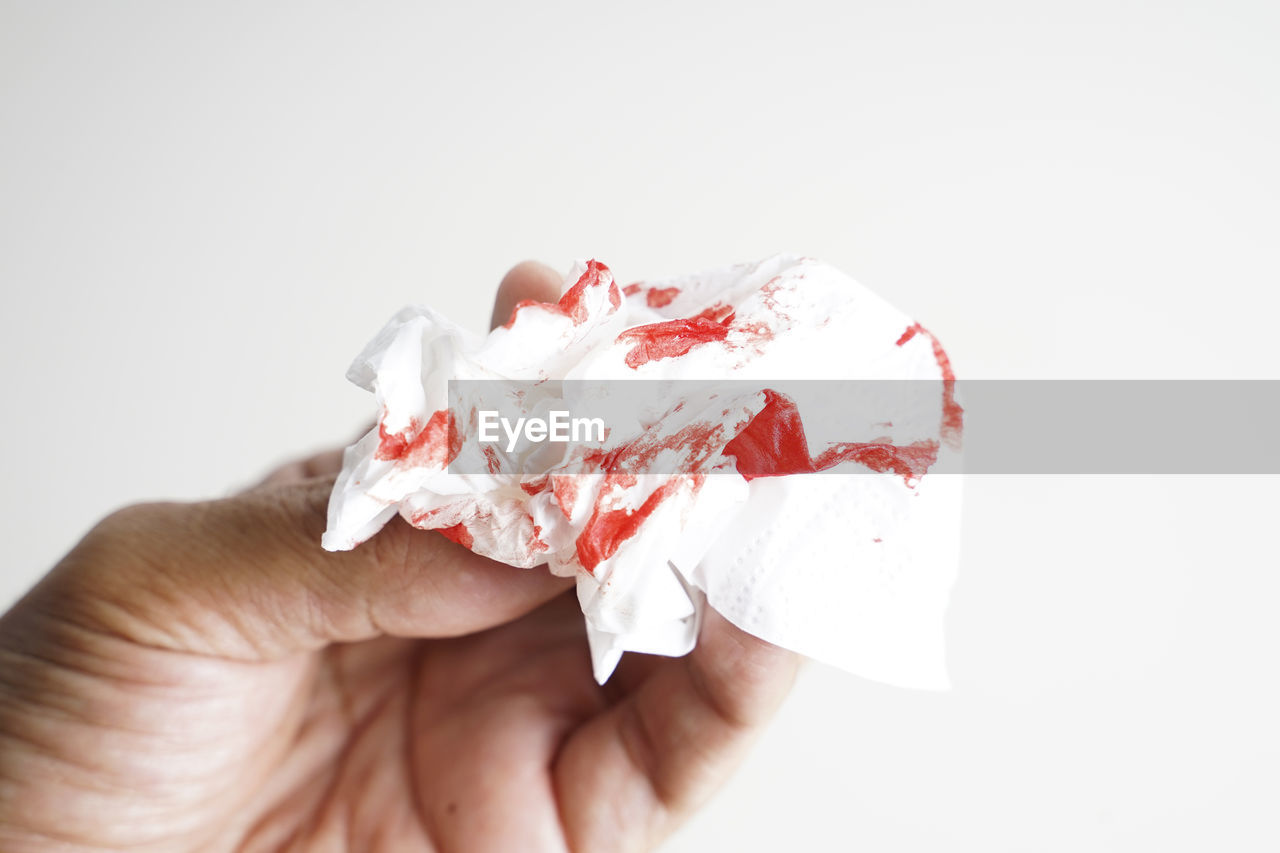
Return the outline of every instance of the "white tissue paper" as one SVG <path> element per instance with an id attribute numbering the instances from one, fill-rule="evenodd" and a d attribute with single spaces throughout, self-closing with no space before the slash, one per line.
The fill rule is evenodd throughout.
<path id="1" fill-rule="evenodd" d="M 330 501 L 324 548 L 346 551 L 372 536 L 397 513 L 418 528 L 438 530 L 477 553 L 526 569 L 545 563 L 553 574 L 576 577 L 596 678 L 603 684 L 626 651 L 682 656 L 694 647 L 703 608 L 710 605 L 745 632 L 868 678 L 906 687 L 945 689 L 944 616 L 959 557 L 960 477 L 936 474 L 938 462 L 958 455 L 962 416 L 948 359 L 933 335 L 844 274 L 813 259 L 777 255 L 762 261 L 621 288 L 603 263 L 577 262 L 558 304 L 522 303 L 506 325 L 480 337 L 425 307 L 409 307 L 398 312 L 355 360 L 347 378 L 376 395 L 378 425 L 348 450 Z M 780 397 L 768 390 L 687 406 L 673 398 L 646 429 L 611 431 L 605 453 L 568 452 L 501 441 L 483 450 L 492 465 L 464 465 L 461 435 L 475 429 L 475 407 L 449 403 L 449 380 L 760 380 L 838 380 L 934 380 L 941 392 L 915 432 L 886 416 L 863 422 L 811 416 L 825 401 Z M 526 412 L 545 412 L 558 401 L 533 394 L 520 402 Z M 666 473 L 635 473 L 653 454 L 667 454 Z M 653 441 L 657 436 L 697 436 L 699 441 Z"/>

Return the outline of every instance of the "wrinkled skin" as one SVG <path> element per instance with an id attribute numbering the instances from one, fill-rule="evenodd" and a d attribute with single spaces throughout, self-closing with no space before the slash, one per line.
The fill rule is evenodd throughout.
<path id="1" fill-rule="evenodd" d="M 724 781 L 792 684 L 798 659 L 708 613 L 696 651 L 679 660 L 630 655 L 603 689 L 592 680 L 585 633 L 570 581 L 485 560 L 434 533 L 414 530 L 398 520 L 353 552 L 329 555 L 318 546 L 340 453 L 331 451 L 281 469 L 248 493 L 215 502 L 133 506 L 106 518 L 0 621 L 0 850 L 635 850 L 652 848 Z M 539 264 L 514 267 L 500 286 L 494 317 L 501 322 L 518 299 L 557 299 L 559 276 Z"/>

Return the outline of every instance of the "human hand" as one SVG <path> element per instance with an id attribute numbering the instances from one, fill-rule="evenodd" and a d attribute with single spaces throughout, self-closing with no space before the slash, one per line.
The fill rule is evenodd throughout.
<path id="1" fill-rule="evenodd" d="M 695 651 L 677 659 L 628 654 L 605 687 L 595 685 L 572 581 L 483 559 L 437 534 L 413 529 L 398 519 L 351 553 L 326 553 L 318 546 L 340 453 L 333 451 L 279 470 L 258 488 L 222 501 L 131 506 L 105 519 L 0 621 L 0 849 L 8 850 L 630 850 L 651 848 L 693 811 L 724 780 L 789 690 L 797 657 L 747 634 L 709 610 Z M 556 300 L 560 278 L 546 267 L 526 262 L 502 281 L 494 314 L 500 323 L 519 299 Z"/>

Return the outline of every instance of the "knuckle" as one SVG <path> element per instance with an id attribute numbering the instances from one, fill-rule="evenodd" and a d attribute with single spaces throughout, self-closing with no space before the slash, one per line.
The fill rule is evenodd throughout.
<path id="1" fill-rule="evenodd" d="M 165 503 L 140 503 L 126 506 L 113 511 L 96 524 L 73 550 L 70 557 L 91 558 L 94 563 L 106 562 L 113 563 L 127 559 L 132 562 L 152 552 L 157 544 L 167 537 L 167 533 L 171 528 L 177 505 Z"/>

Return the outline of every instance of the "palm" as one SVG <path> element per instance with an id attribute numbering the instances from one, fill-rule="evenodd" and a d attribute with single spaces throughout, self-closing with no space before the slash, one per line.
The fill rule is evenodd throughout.
<path id="1" fill-rule="evenodd" d="M 412 695 L 410 762 L 417 777 L 417 803 L 430 836 L 440 841 L 468 838 L 474 845 L 486 838 L 498 849 L 513 849 L 516 839 L 552 841 L 563 837 L 559 815 L 580 805 L 562 801 L 581 789 L 561 786 L 556 761 L 565 742 L 609 707 L 608 699 L 592 679 L 581 617 L 571 593 L 506 626 L 426 649 L 417 665 L 418 683 Z"/>
<path id="2" fill-rule="evenodd" d="M 290 840 L 306 849 L 337 841 L 353 849 L 410 849 L 415 846 L 453 849 L 464 839 L 469 849 L 563 848 L 560 810 L 578 807 L 561 801 L 555 760 L 567 738 L 610 707 L 611 701 L 592 679 L 581 618 L 571 593 L 503 627 L 460 638 L 422 641 L 391 638 L 332 646 L 301 666 L 312 674 L 300 681 L 295 700 L 286 717 L 302 720 L 293 726 L 291 751 L 263 777 L 262 790 L 271 796 L 259 802 L 261 814 L 248 836 L 273 847 Z M 581 787 L 567 786 L 565 797 L 581 791 Z M 287 671 L 298 664 L 277 665 Z"/>
<path id="3" fill-rule="evenodd" d="M 107 844 L 204 846 L 220 849 L 562 849 L 570 844 L 604 850 L 626 837 L 640 844 L 662 833 L 667 810 L 677 815 L 701 799 L 723 774 L 722 763 L 703 760 L 751 721 L 732 719 L 736 708 L 691 691 L 692 660 L 630 657 L 603 689 L 592 680 L 581 616 L 571 591 L 514 621 L 486 631 L 452 639 L 418 640 L 384 637 L 272 662 L 222 660 L 132 646 L 127 669 L 153 674 L 149 682 L 165 684 L 161 694 L 131 679 L 95 685 L 94 692 L 129 691 L 128 718 L 105 718 L 88 747 L 90 754 L 130 756 L 127 761 L 93 768 L 99 780 L 128 795 L 97 803 L 91 812 L 61 819 L 102 829 L 139 791 L 153 793 L 144 821 L 117 825 Z M 127 734 L 129 720 L 160 716 L 187 723 L 188 740 Z M 669 754 L 670 738 L 687 736 L 667 716 L 682 715 L 694 726 L 707 714 L 717 725 L 700 727 L 707 742 L 682 744 L 689 754 Z M 707 673 L 711 691 L 731 670 Z M 155 787 L 156 768 L 169 768 L 163 789 Z"/>

